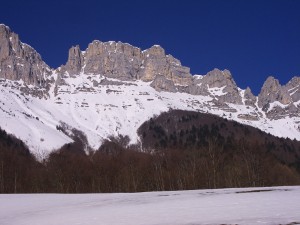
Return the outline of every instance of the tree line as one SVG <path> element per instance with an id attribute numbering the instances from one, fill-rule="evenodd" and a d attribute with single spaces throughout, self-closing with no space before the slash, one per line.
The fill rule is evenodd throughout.
<path id="1" fill-rule="evenodd" d="M 205 136 L 202 145 L 170 145 L 172 139 L 165 140 L 167 144 L 154 149 L 149 148 L 142 151 L 137 150 L 133 147 L 127 147 L 121 140 L 107 141 L 96 151 L 92 151 L 88 154 L 83 151 L 83 145 L 79 139 L 73 143 L 65 145 L 60 149 L 52 153 L 42 162 L 37 161 L 22 142 L 0 130 L 0 193 L 88 193 L 121 192 L 160 191 L 211 188 L 248 187 L 283 185 L 300 185 L 299 171 L 296 166 L 292 166 L 280 161 L 272 154 L 265 150 L 266 146 L 253 140 L 241 139 L 221 139 L 218 134 Z"/>

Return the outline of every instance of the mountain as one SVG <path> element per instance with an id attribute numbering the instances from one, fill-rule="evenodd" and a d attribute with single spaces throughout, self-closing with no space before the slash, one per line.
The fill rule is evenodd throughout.
<path id="1" fill-rule="evenodd" d="M 274 156 L 282 163 L 289 165 L 293 165 L 300 168 L 300 143 L 299 141 L 276 137 L 266 133 L 256 128 L 223 118 L 215 115 L 191 111 L 175 110 L 171 111 L 165 112 L 156 117 L 151 119 L 143 124 L 138 130 L 139 135 L 143 144 L 143 148 L 147 150 L 155 149 L 157 151 L 162 151 L 168 149 L 177 149 L 182 150 L 191 149 L 197 151 L 202 148 L 207 150 L 211 147 L 215 147 L 226 156 L 242 152 L 246 149 L 247 153 L 256 152 L 260 154 L 262 160 L 264 153 Z M 229 162 L 225 165 L 231 164 Z"/>
<path id="2" fill-rule="evenodd" d="M 85 141 L 85 150 L 98 149 L 104 141 L 120 136 L 128 136 L 130 144 L 140 143 L 142 139 L 141 135 L 137 131 L 143 123 L 153 117 L 169 111 L 178 109 L 213 114 L 231 120 L 254 127 L 276 136 L 300 140 L 300 77 L 294 77 L 285 85 L 281 85 L 278 80 L 273 77 L 269 77 L 264 84 L 258 96 L 253 95 L 250 88 L 243 90 L 237 86 L 230 71 L 215 69 L 204 75 L 192 75 L 189 68 L 181 65 L 180 61 L 172 56 L 165 53 L 164 49 L 156 44 L 145 51 L 126 43 L 112 41 L 108 42 L 92 41 L 84 52 L 76 45 L 69 50 L 68 62 L 56 69 L 50 68 L 33 48 L 21 42 L 18 36 L 8 27 L 2 24 L 0 30 L 0 128 L 22 140 L 36 156 L 43 158 L 52 151 L 79 138 Z"/>

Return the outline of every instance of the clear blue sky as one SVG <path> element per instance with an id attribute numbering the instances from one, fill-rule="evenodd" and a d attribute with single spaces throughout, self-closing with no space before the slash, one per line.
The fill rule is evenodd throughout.
<path id="1" fill-rule="evenodd" d="M 294 76 L 300 76 L 300 0 L 219 0 L 195 1 L 188 0 L 178 1 L 164 0 L 138 1 L 130 0 L 116 1 L 86 0 L 82 1 L 70 0 L 35 1 L 31 0 L 23 1 L 10 0 L 1 2 L 0 22 L 10 26 L 12 30 L 19 34 L 22 41 L 31 45 L 41 54 L 46 63 L 55 68 L 66 62 L 68 50 L 72 45 L 79 44 L 83 50 L 93 40 L 107 41 L 112 40 L 126 42 L 144 49 L 156 44 L 161 45 L 168 53 L 181 60 L 182 64 L 191 68 L 192 74 L 205 74 L 214 68 L 229 69 L 238 85 L 243 88 L 250 86 L 254 93 L 258 94 L 263 83 L 269 74 L 275 76 L 283 85 Z"/>

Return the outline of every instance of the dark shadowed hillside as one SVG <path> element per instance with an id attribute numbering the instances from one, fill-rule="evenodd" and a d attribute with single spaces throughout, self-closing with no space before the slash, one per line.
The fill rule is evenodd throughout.
<path id="1" fill-rule="evenodd" d="M 210 144 L 212 142 L 222 147 L 225 152 L 230 152 L 235 145 L 243 145 L 252 148 L 258 145 L 262 152 L 271 154 L 277 157 L 278 160 L 289 165 L 299 166 L 300 158 L 300 142 L 295 140 L 291 140 L 287 138 L 279 138 L 261 131 L 253 127 L 241 124 L 235 121 L 229 120 L 210 114 L 177 110 L 173 110 L 162 114 L 155 118 L 151 119 L 143 124 L 139 129 L 139 134 L 142 140 L 144 150 L 151 149 L 165 149 L 169 148 L 182 149 L 194 149 L 206 147 L 207 148 Z"/>
<path id="2" fill-rule="evenodd" d="M 66 144 L 60 149 L 51 153 L 43 162 L 38 162 L 29 152 L 22 142 L 2 131 L 0 133 L 0 193 L 24 193 L 34 192 L 79 193 L 157 191 L 211 188 L 290 185 L 300 185 L 299 149 L 300 142 L 276 137 L 262 132 L 257 129 L 211 115 L 193 112 L 175 110 L 163 114 L 144 123 L 139 129 L 139 133 L 141 141 L 140 145 L 130 147 L 128 137 L 111 137 L 96 151 L 87 151 L 86 138 L 81 132 L 74 132 L 79 136 L 74 136 L 75 143 Z"/>
<path id="3" fill-rule="evenodd" d="M 0 129 L 0 192 L 3 193 L 12 192 L 16 193 L 23 192 L 39 192 L 45 190 L 41 188 L 45 183 L 44 180 L 44 174 L 42 174 L 44 168 L 42 164 L 36 161 L 35 157 L 30 153 L 28 149 L 23 142 L 12 136 L 7 134 L 6 132 Z"/>

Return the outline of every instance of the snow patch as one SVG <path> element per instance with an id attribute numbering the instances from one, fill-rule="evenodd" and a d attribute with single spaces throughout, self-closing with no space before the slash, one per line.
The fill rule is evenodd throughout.
<path id="1" fill-rule="evenodd" d="M 14 134 L 26 143 L 32 152 L 38 154 L 42 151 L 48 153 L 66 143 L 72 142 L 71 138 L 55 128 L 63 122 L 73 128 L 81 131 L 86 135 L 89 145 L 94 149 L 98 149 L 103 141 L 112 135 L 117 135 L 129 136 L 131 144 L 138 143 L 137 129 L 146 121 L 155 115 L 158 115 L 171 109 L 176 109 L 211 113 L 219 116 L 258 128 L 277 136 L 300 140 L 300 133 L 298 129 L 296 118 L 285 118 L 278 120 L 269 120 L 264 113 L 258 106 L 254 107 L 243 105 L 227 104 L 226 109 L 214 106 L 212 102 L 213 97 L 225 95 L 224 91 L 225 86 L 218 88 L 209 88 L 211 96 L 192 95 L 185 93 L 158 92 L 150 86 L 151 82 L 135 81 L 122 81 L 98 75 L 87 75 L 82 73 L 77 76 L 64 78 L 65 85 L 56 86 L 55 82 L 50 85 L 49 96 L 41 99 L 29 95 L 23 96 L 19 89 L 14 86 L 15 82 L 7 80 L 0 85 L 0 127 L 9 133 Z M 252 121 L 239 118 L 239 114 L 258 116 L 258 121 Z M 120 85 L 101 85 L 103 79 L 113 82 L 118 82 Z M 57 82 L 58 75 L 54 73 L 47 78 Z M 26 87 L 34 90 L 33 84 Z M 24 85 L 24 81 L 19 81 L 18 85 Z M 245 93 L 240 89 L 241 96 Z M 95 81 L 100 85 L 94 86 Z M 300 106 L 300 101 L 295 104 Z"/>
<path id="2" fill-rule="evenodd" d="M 211 88 L 208 86 L 208 91 L 214 96 L 222 96 L 227 94 L 227 92 L 224 92 L 224 90 L 226 87 L 227 86 L 219 87 L 221 88 L 217 87 Z"/>
<path id="3" fill-rule="evenodd" d="M 286 108 L 284 107 L 288 106 L 281 103 L 279 101 L 275 101 L 271 103 L 270 104 L 270 108 L 269 106 L 268 113 L 270 111 L 275 107 Z"/>

